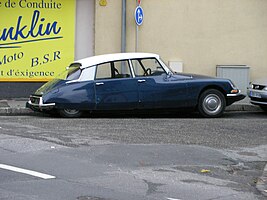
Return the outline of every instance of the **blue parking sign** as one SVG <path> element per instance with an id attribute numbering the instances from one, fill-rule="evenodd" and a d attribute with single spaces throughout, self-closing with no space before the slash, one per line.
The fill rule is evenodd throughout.
<path id="1" fill-rule="evenodd" d="M 141 6 L 137 6 L 135 10 L 135 21 L 138 26 L 140 26 L 143 22 L 144 17 L 144 13 L 142 7 Z"/>

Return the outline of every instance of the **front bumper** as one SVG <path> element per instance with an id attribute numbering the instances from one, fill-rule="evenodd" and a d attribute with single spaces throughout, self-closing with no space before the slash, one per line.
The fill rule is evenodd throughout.
<path id="1" fill-rule="evenodd" d="M 231 105 L 232 104 L 237 101 L 239 101 L 245 98 L 247 96 L 245 95 L 240 93 L 240 91 L 239 89 L 239 93 L 231 94 L 227 94 L 227 106 Z"/>
<path id="2" fill-rule="evenodd" d="M 43 98 L 41 96 L 37 96 L 31 95 L 29 101 L 26 103 L 26 107 L 31 109 L 35 111 L 44 111 L 51 110 L 55 107 L 55 103 L 49 103 L 47 104 L 43 103 Z"/>
<path id="3" fill-rule="evenodd" d="M 267 105 L 267 91 L 263 90 L 257 90 L 250 88 L 247 91 L 247 95 L 249 96 L 250 100 L 251 103 L 257 105 Z"/>

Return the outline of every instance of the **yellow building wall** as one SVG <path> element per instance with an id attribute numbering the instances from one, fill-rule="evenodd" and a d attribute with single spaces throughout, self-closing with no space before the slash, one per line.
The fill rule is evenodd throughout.
<path id="1" fill-rule="evenodd" d="M 183 61 L 183 72 L 211 75 L 216 76 L 216 65 L 246 65 L 250 66 L 250 76 L 252 80 L 267 75 L 267 0 L 163 0 L 142 0 L 141 5 L 144 11 L 144 23 L 139 27 L 138 36 L 138 51 L 157 53 L 168 63 L 168 61 Z M 106 0 L 108 5 L 104 6 L 99 5 L 100 0 L 96 0 L 95 19 L 95 54 L 100 54 L 117 52 L 121 52 L 121 0 Z M 136 27 L 134 19 L 134 11 L 136 7 L 136 0 L 127 0 L 127 52 L 134 52 L 136 47 Z"/>

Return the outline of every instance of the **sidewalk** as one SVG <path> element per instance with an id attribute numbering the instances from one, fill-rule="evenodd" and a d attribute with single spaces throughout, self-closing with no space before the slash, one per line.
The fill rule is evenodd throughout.
<path id="1" fill-rule="evenodd" d="M 0 101 L 0 116 L 17 115 L 34 115 L 34 112 L 26 107 L 26 102 L 29 100 L 26 98 L 17 98 L 19 99 L 1 100 Z"/>

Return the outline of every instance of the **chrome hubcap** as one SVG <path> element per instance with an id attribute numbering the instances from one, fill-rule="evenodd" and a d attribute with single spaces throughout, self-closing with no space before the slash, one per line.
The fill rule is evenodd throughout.
<path id="1" fill-rule="evenodd" d="M 69 114 L 73 114 L 71 115 L 79 113 L 79 110 L 73 109 L 64 109 L 65 112 Z"/>
<path id="2" fill-rule="evenodd" d="M 219 112 L 222 107 L 222 102 L 220 98 L 220 97 L 215 94 L 211 94 L 207 95 L 204 99 L 203 104 L 203 108 L 205 112 L 211 114 L 215 114 Z"/>

